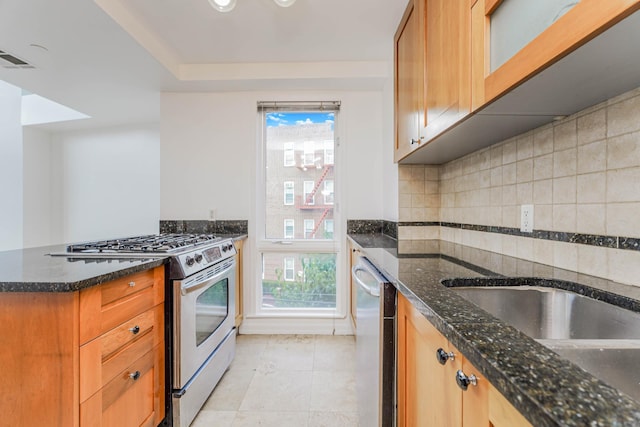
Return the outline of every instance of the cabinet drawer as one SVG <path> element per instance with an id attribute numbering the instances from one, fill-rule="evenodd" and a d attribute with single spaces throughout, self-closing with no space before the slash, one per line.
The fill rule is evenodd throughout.
<path id="1" fill-rule="evenodd" d="M 155 350 L 151 350 L 136 360 L 119 373 L 97 393 L 80 405 L 80 423 L 83 427 L 88 426 L 112 426 L 116 425 L 126 427 L 130 426 L 153 425 L 156 417 L 154 409 L 155 405 L 155 386 L 157 375 L 156 370 L 160 368 L 155 363 Z"/>
<path id="2" fill-rule="evenodd" d="M 101 285 L 102 307 L 117 300 L 150 287 L 154 285 L 154 270 L 148 270 L 137 273 Z"/>
<path id="3" fill-rule="evenodd" d="M 138 273 L 101 285 L 82 290 L 80 294 L 80 343 L 84 344 L 113 329 L 146 311 L 162 303 L 164 299 L 164 270 L 162 266 L 149 271 Z M 129 286 L 129 282 L 135 282 L 136 286 Z"/>
<path id="4" fill-rule="evenodd" d="M 96 392 L 128 366 L 131 360 L 135 360 L 150 350 L 163 342 L 163 306 L 160 305 L 126 322 L 103 335 L 80 347 L 80 402 L 84 401 Z M 141 328 L 137 334 L 133 334 L 129 329 L 137 327 Z"/>

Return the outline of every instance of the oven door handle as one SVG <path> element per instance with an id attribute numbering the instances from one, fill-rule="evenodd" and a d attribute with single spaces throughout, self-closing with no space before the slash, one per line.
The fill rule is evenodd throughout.
<path id="1" fill-rule="evenodd" d="M 182 287 L 180 291 L 181 295 L 184 296 L 190 293 L 198 290 L 204 287 L 208 284 L 212 282 L 214 283 L 218 281 L 218 279 L 226 275 L 233 269 L 235 269 L 235 259 L 230 266 L 221 271 L 216 275 L 199 282 Z"/>

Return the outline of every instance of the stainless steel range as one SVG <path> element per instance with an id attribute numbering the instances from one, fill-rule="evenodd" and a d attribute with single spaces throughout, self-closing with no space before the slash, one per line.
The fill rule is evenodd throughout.
<path id="1" fill-rule="evenodd" d="M 167 421 L 172 420 L 173 426 L 189 426 L 235 356 L 235 308 L 236 252 L 232 239 L 223 239 L 210 235 L 182 234 L 164 234 L 101 241 L 69 245 L 65 254 L 51 254 L 79 258 L 89 258 L 170 256 L 170 263 L 168 271 L 169 285 L 167 301 L 171 308 L 171 317 L 166 321 L 172 324 L 171 332 L 172 350 L 169 355 L 172 359 L 171 383 L 167 389 L 171 390 L 172 414 Z"/>

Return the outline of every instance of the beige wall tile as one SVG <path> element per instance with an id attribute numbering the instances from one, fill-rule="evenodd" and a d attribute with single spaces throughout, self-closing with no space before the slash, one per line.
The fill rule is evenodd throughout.
<path id="1" fill-rule="evenodd" d="M 425 167 L 421 165 L 412 165 L 411 170 L 411 178 L 409 178 L 413 181 L 424 181 L 425 179 Z"/>
<path id="2" fill-rule="evenodd" d="M 410 181 L 409 184 L 409 192 L 412 194 L 424 194 L 425 192 L 425 181 Z"/>
<path id="3" fill-rule="evenodd" d="M 534 221 L 533 228 L 539 230 L 553 230 L 553 205 L 549 204 L 538 205 L 536 204 L 534 208 Z"/>
<path id="4" fill-rule="evenodd" d="M 576 271 L 578 266 L 578 254 L 577 247 L 578 245 L 569 243 L 561 242 L 553 242 L 554 246 L 554 261 L 553 265 L 567 270 Z"/>
<path id="5" fill-rule="evenodd" d="M 526 182 L 528 183 L 517 184 L 516 190 L 517 194 L 516 202 L 518 205 L 527 204 L 533 204 L 533 182 Z"/>
<path id="6" fill-rule="evenodd" d="M 607 147 L 606 151 L 607 155 L 607 167 L 610 169 L 617 169 L 640 166 L 640 132 L 634 132 L 610 138 L 607 143 Z M 636 119 L 640 122 L 640 116 Z"/>
<path id="7" fill-rule="evenodd" d="M 534 243 L 534 239 L 526 237 L 518 237 L 517 242 L 517 257 L 527 260 L 532 261 L 534 260 Z"/>
<path id="8" fill-rule="evenodd" d="M 407 181 L 411 180 L 411 174 L 412 169 L 411 165 L 398 165 L 398 179 L 401 181 Z"/>
<path id="9" fill-rule="evenodd" d="M 454 207 L 455 205 L 455 194 L 453 193 L 449 193 L 447 194 L 442 194 L 440 197 L 440 202 L 442 207 Z"/>
<path id="10" fill-rule="evenodd" d="M 617 282 L 630 284 L 638 286 L 638 277 L 640 277 L 640 252 L 636 251 L 614 249 L 610 249 L 607 251 L 608 257 L 608 278 Z"/>
<path id="11" fill-rule="evenodd" d="M 577 176 L 577 203 L 604 203 L 606 200 L 606 172 L 597 172 L 599 173 L 594 173 Z"/>
<path id="12" fill-rule="evenodd" d="M 502 168 L 503 176 L 502 181 L 503 179 L 503 185 L 515 184 L 517 181 L 517 168 L 516 163 L 511 163 L 503 166 Z"/>
<path id="13" fill-rule="evenodd" d="M 606 277 L 608 273 L 608 261 L 607 252 L 609 249 L 587 245 L 578 245 L 578 272 L 598 277 Z"/>
<path id="14" fill-rule="evenodd" d="M 479 188 L 486 188 L 491 187 L 491 171 L 492 170 L 488 169 L 486 170 L 480 171 L 478 176 L 479 178 L 478 182 L 479 186 Z"/>
<path id="15" fill-rule="evenodd" d="M 425 179 L 431 181 L 438 181 L 440 178 L 440 167 L 438 166 L 425 166 Z"/>
<path id="16" fill-rule="evenodd" d="M 558 151 L 565 150 L 571 148 L 576 147 L 577 143 L 577 130 L 576 119 L 568 119 L 558 123 L 554 127 L 554 151 Z"/>
<path id="17" fill-rule="evenodd" d="M 580 204 L 582 205 L 577 205 L 576 210 L 577 219 L 576 232 L 584 234 L 592 234 L 601 235 L 608 234 L 606 228 L 607 209 L 605 204 Z"/>
<path id="18" fill-rule="evenodd" d="M 518 183 L 529 182 L 533 180 L 533 158 L 529 158 L 525 160 L 521 160 L 516 163 L 516 178 Z"/>
<path id="19" fill-rule="evenodd" d="M 411 221 L 411 208 L 404 208 L 400 207 L 399 210 L 399 221 L 405 221 L 403 222 L 410 221 Z"/>
<path id="20" fill-rule="evenodd" d="M 540 156 L 534 158 L 533 175 L 533 179 L 536 180 L 548 179 L 553 177 L 553 153 Z"/>
<path id="21" fill-rule="evenodd" d="M 531 131 L 526 133 L 517 139 L 517 160 L 522 160 L 531 158 L 533 155 L 533 132 Z"/>
<path id="22" fill-rule="evenodd" d="M 436 207 L 440 207 L 441 199 L 440 195 L 438 194 L 432 194 L 430 195 L 425 195 L 425 207 L 432 208 Z"/>
<path id="23" fill-rule="evenodd" d="M 412 195 L 410 194 L 399 194 L 399 208 L 408 208 L 412 207 Z"/>
<path id="24" fill-rule="evenodd" d="M 549 179 L 545 180 L 539 181 L 534 181 L 533 186 L 533 202 L 535 205 L 544 204 L 551 204 L 553 200 L 553 180 Z"/>
<path id="25" fill-rule="evenodd" d="M 503 177 L 502 179 L 503 170 L 502 166 L 499 166 L 495 167 L 490 170 L 491 176 L 491 186 L 494 187 L 501 186 L 503 183 Z"/>
<path id="26" fill-rule="evenodd" d="M 577 118 L 577 141 L 578 145 L 582 145 L 601 140 L 606 137 L 606 108 L 602 108 Z"/>
<path id="27" fill-rule="evenodd" d="M 411 195 L 411 206 L 409 207 L 416 208 L 422 208 L 426 207 L 425 198 L 425 196 L 421 194 L 415 194 Z"/>
<path id="28" fill-rule="evenodd" d="M 411 194 L 410 187 L 410 182 L 412 181 L 404 180 L 399 180 L 398 184 L 399 188 L 399 194 Z"/>
<path id="29" fill-rule="evenodd" d="M 517 237 L 509 235 L 502 235 L 502 250 L 504 255 L 513 256 L 517 255 Z"/>
<path id="30" fill-rule="evenodd" d="M 482 170 L 486 170 L 491 168 L 491 153 L 489 148 L 486 148 L 479 152 L 479 169 Z"/>
<path id="31" fill-rule="evenodd" d="M 519 206 L 503 206 L 502 211 L 502 216 L 503 226 L 508 227 L 519 227 L 520 217 L 520 211 Z"/>
<path id="32" fill-rule="evenodd" d="M 503 195 L 502 198 L 504 206 L 508 206 L 515 205 L 517 202 L 517 190 L 516 185 L 506 185 L 502 187 L 503 191 Z"/>
<path id="33" fill-rule="evenodd" d="M 500 166 L 503 164 L 503 144 L 499 143 L 493 146 L 492 145 L 490 149 L 491 167 L 494 168 Z"/>
<path id="34" fill-rule="evenodd" d="M 423 194 L 433 195 L 434 194 L 439 194 L 440 190 L 439 189 L 439 185 L 437 181 L 425 181 L 424 183 L 423 190 Z"/>
<path id="35" fill-rule="evenodd" d="M 553 179 L 553 204 L 563 204 L 576 203 L 576 176 L 566 176 L 568 177 L 557 178 Z"/>
<path id="36" fill-rule="evenodd" d="M 491 206 L 502 206 L 503 201 L 502 196 L 503 198 L 503 192 L 502 187 L 493 187 L 495 188 L 491 188 L 490 199 Z"/>
<path id="37" fill-rule="evenodd" d="M 556 231 L 569 232 L 576 232 L 576 204 L 563 204 L 565 205 L 553 204 L 553 219 L 552 230 Z M 534 216 L 534 222 L 535 220 L 535 214 Z"/>
<path id="38" fill-rule="evenodd" d="M 560 177 L 572 175 L 576 175 L 577 165 L 577 149 L 575 148 L 565 150 L 561 151 L 555 151 L 553 154 L 553 177 Z"/>
<path id="39" fill-rule="evenodd" d="M 534 130 L 533 135 L 534 140 L 533 153 L 534 156 L 539 156 L 545 154 L 552 153 L 554 149 L 553 148 L 553 134 L 554 130 L 553 128 L 553 124 L 549 124 Z"/>
<path id="40" fill-rule="evenodd" d="M 502 161 L 503 165 L 515 162 L 517 159 L 517 145 L 515 139 L 511 139 L 504 143 L 502 153 L 503 151 L 503 156 Z"/>
<path id="41" fill-rule="evenodd" d="M 640 203 L 609 203 L 606 207 L 606 216 L 607 220 L 606 225 L 606 234 L 608 235 L 630 237 L 640 237 L 640 215 L 637 213 L 640 212 Z"/>
<path id="42" fill-rule="evenodd" d="M 611 170 L 607 171 L 607 203 L 624 202 L 631 202 L 640 201 L 640 178 L 640 168 L 629 168 L 631 169 Z"/>
<path id="43" fill-rule="evenodd" d="M 640 117 L 640 96 L 635 96 L 621 102 L 610 105 L 607 108 L 607 136 L 611 137 L 626 133 L 632 132 L 640 130 L 640 120 L 637 119 Z"/>
<path id="44" fill-rule="evenodd" d="M 553 265 L 554 254 L 553 252 L 554 246 L 552 241 L 545 240 L 539 239 L 533 239 L 533 243 L 534 261 L 540 263 L 548 265 Z"/>
<path id="45" fill-rule="evenodd" d="M 607 143 L 605 140 L 587 144 L 578 147 L 577 173 L 586 173 L 602 171 L 606 169 L 607 161 Z"/>

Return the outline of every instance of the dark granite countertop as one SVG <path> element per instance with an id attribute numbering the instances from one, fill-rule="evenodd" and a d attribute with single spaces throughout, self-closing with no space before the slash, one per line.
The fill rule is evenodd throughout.
<path id="1" fill-rule="evenodd" d="M 398 241 L 381 234 L 350 234 L 350 238 L 362 251 L 437 329 L 472 362 L 491 383 L 535 426 L 640 426 L 640 403 L 591 375 L 546 347 L 482 310 L 443 285 L 443 280 L 464 278 L 461 284 L 483 286 L 533 284 L 537 286 L 559 287 L 607 301 L 640 312 L 640 288 L 621 284 L 602 279 L 473 248 L 436 240 L 420 241 Z"/>
<path id="2" fill-rule="evenodd" d="M 157 257 L 141 259 L 102 259 L 98 258 L 82 259 L 75 259 L 58 256 L 54 257 L 46 254 L 65 251 L 66 245 L 50 246 L 7 251 L 0 252 L 0 292 L 72 292 L 162 265 L 166 262 L 167 257 Z"/>

